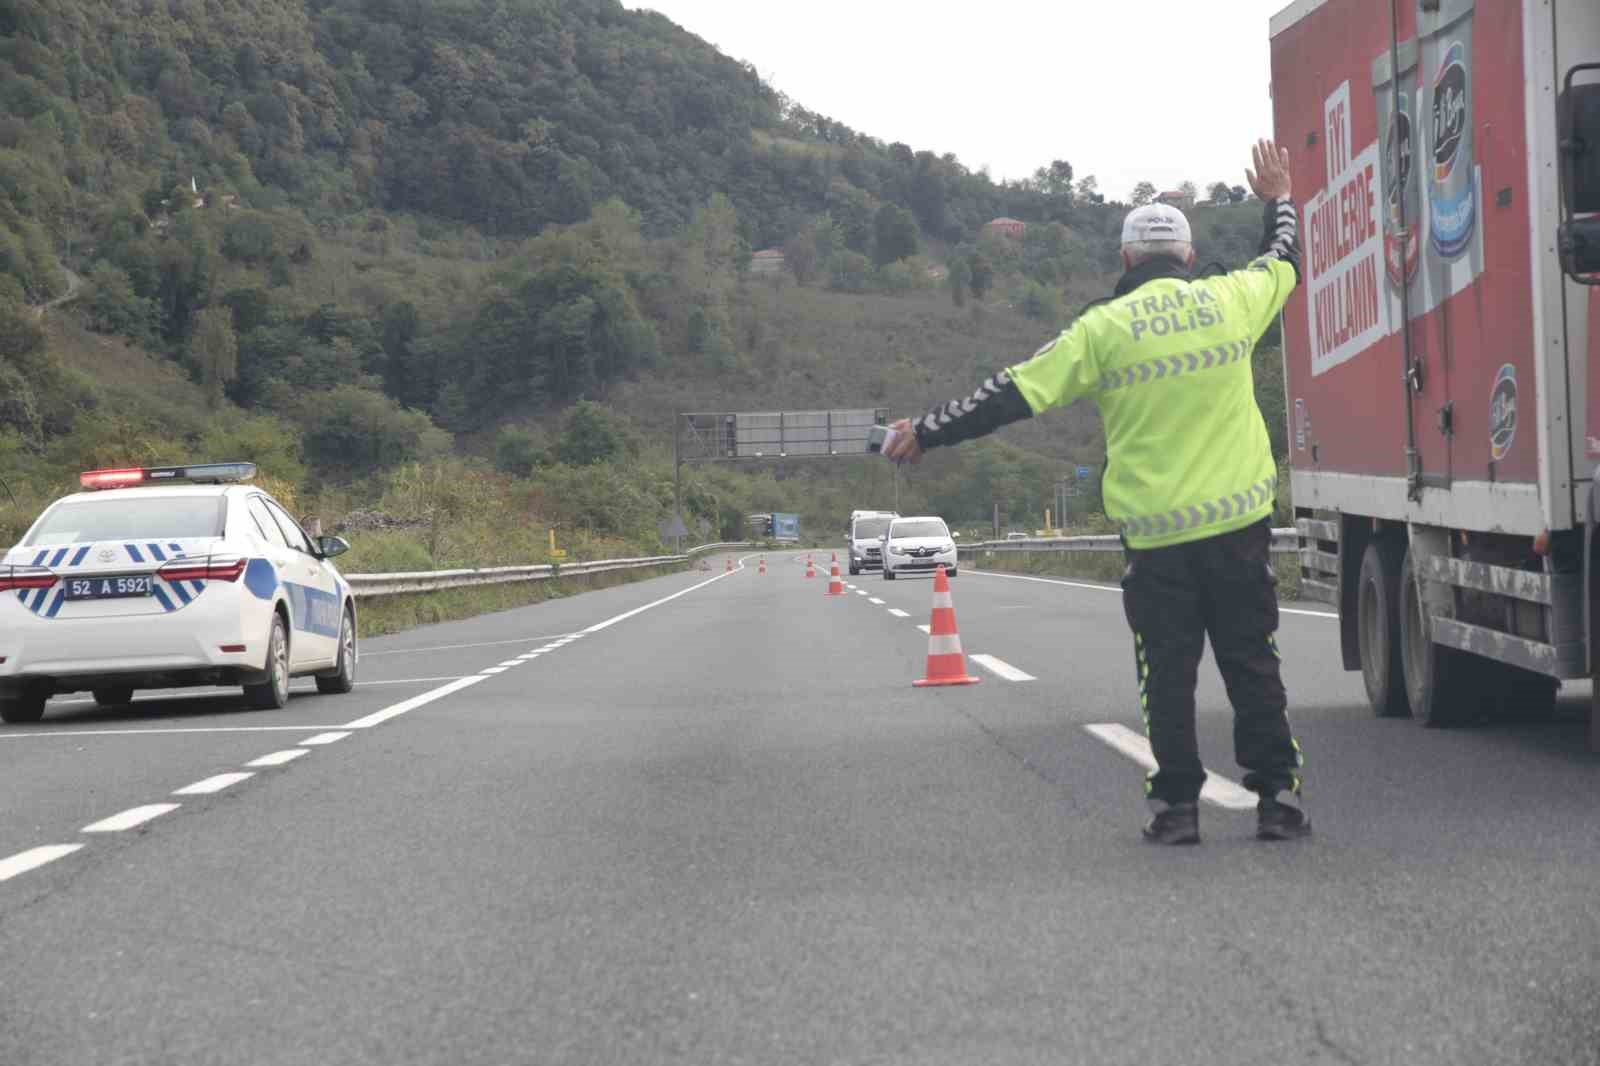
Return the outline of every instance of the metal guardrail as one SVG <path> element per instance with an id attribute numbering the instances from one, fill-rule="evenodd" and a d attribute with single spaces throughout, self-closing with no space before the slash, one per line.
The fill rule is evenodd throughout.
<path id="1" fill-rule="evenodd" d="M 1070 537 L 1031 537 L 958 544 L 958 554 L 980 552 L 1030 552 L 1045 551 L 1068 552 L 1123 552 L 1123 545 L 1120 536 L 1108 534 Z M 1273 553 L 1293 553 L 1299 550 L 1299 535 L 1295 528 L 1273 528 L 1271 547 Z"/>
<path id="2" fill-rule="evenodd" d="M 391 595 L 437 591 L 453 588 L 556 579 L 570 576 L 656 567 L 690 562 L 696 555 L 708 552 L 749 547 L 750 542 L 726 542 L 699 546 L 679 555 L 628 558 L 554 564 L 457 569 L 425 572 L 408 572 L 343 575 L 357 598 L 372 598 Z"/>

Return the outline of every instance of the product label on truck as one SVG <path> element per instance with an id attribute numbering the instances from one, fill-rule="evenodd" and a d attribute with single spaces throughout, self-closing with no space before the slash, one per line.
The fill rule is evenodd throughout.
<path id="1" fill-rule="evenodd" d="M 1385 279 L 1383 222 L 1380 207 L 1383 195 L 1379 172 L 1379 147 L 1376 140 L 1357 155 L 1352 152 L 1349 116 L 1349 83 L 1344 83 L 1326 99 L 1324 124 L 1329 184 L 1306 204 L 1304 226 L 1306 249 L 1308 316 L 1313 376 L 1321 374 L 1358 354 L 1390 331 L 1388 300 L 1381 285 Z"/>

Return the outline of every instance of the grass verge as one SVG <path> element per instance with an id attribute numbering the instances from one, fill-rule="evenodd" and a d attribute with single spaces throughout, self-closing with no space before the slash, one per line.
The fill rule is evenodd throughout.
<path id="1" fill-rule="evenodd" d="M 359 634 L 364 637 L 396 633 L 418 626 L 467 618 L 520 607 L 689 569 L 692 564 L 679 563 L 639 569 L 575 575 L 558 579 L 450 589 L 434 592 L 395 595 L 362 600 L 358 604 Z"/>

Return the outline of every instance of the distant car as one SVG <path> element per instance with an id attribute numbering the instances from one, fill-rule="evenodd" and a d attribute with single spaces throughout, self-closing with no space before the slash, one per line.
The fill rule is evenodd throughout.
<path id="1" fill-rule="evenodd" d="M 957 553 L 954 540 L 944 520 L 936 515 L 894 518 L 884 533 L 882 559 L 883 574 L 887 581 L 907 573 L 930 573 L 942 564 L 950 578 L 957 576 Z"/>
<path id="2" fill-rule="evenodd" d="M 852 513 L 848 531 L 848 566 L 850 575 L 858 575 L 864 570 L 881 568 L 882 537 L 890 521 L 899 516 L 894 512 L 857 511 Z"/>
<path id="3" fill-rule="evenodd" d="M 1006 539 L 1009 540 L 1023 540 L 1028 539 L 1028 534 L 1024 532 L 1016 531 L 1007 532 Z"/>
<path id="4" fill-rule="evenodd" d="M 321 693 L 347 693 L 354 687 L 357 654 L 353 592 L 329 560 L 350 548 L 340 537 L 309 538 L 277 500 L 245 483 L 256 473 L 253 463 L 231 463 L 181 467 L 92 471 L 79 476 L 86 491 L 64 497 L 47 508 L 17 545 L 0 557 L 0 720 L 11 723 L 37 722 L 51 695 L 88 690 L 100 705 L 126 705 L 137 689 L 241 684 L 251 706 L 281 709 L 288 701 L 290 676 L 312 674 Z"/>

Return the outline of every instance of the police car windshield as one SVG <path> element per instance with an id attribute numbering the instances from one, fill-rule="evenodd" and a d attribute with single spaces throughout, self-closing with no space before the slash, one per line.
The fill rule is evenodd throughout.
<path id="1" fill-rule="evenodd" d="M 879 539 L 890 522 L 890 518 L 865 518 L 856 520 L 853 535 L 855 539 Z"/>
<path id="2" fill-rule="evenodd" d="M 67 501 L 59 504 L 47 513 L 24 543 L 33 546 L 53 546 L 112 540 L 163 540 L 217 537 L 223 534 L 225 500 L 220 497 L 165 497 Z"/>
<path id="3" fill-rule="evenodd" d="M 917 521 L 895 522 L 891 532 L 891 537 L 896 538 L 933 537 L 948 537 L 948 531 L 943 522 L 935 519 Z"/>

